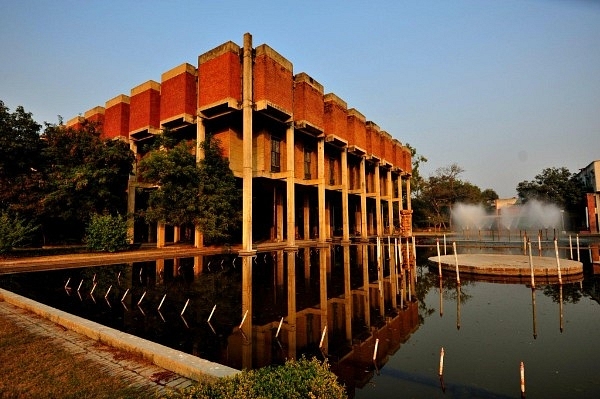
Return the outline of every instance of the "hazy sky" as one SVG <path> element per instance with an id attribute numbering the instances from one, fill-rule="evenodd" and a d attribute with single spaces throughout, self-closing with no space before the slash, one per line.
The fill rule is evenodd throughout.
<path id="1" fill-rule="evenodd" d="M 259 1 L 166 1 L 1 0 L 0 21 L 0 98 L 12 111 L 21 104 L 40 122 L 56 123 L 60 114 L 66 121 L 129 90 L 150 79 L 160 81 L 162 73 L 184 62 L 197 65 L 197 56 L 229 40 L 242 45 L 244 32 L 252 33 L 254 46 L 266 43 L 294 64 L 294 73 L 305 72 L 323 85 L 326 93 L 333 92 L 400 141 L 411 145 L 430 160 L 421 168 L 425 177 L 434 173 L 436 169 L 456 163 L 465 170 L 461 178 L 483 188 L 492 188 L 502 197 L 515 196 L 518 182 L 532 179 L 545 168 L 566 166 L 574 173 L 600 157 L 600 1 L 583 0 L 409 1 Z"/>

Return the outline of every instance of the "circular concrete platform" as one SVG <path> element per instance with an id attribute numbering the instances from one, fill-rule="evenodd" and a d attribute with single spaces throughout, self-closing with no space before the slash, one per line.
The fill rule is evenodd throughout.
<path id="1" fill-rule="evenodd" d="M 530 278 L 531 272 L 530 259 L 528 255 L 479 254 L 457 254 L 457 262 L 454 255 L 448 255 L 436 256 L 430 257 L 429 260 L 437 265 L 439 261 L 443 270 L 456 272 L 456 263 L 458 263 L 459 272 L 477 275 L 514 278 Z M 534 276 L 548 278 L 558 281 L 558 268 L 556 258 L 533 256 L 532 259 Z M 570 281 L 576 280 L 583 276 L 583 265 L 581 262 L 564 259 L 559 259 L 561 277 Z"/>

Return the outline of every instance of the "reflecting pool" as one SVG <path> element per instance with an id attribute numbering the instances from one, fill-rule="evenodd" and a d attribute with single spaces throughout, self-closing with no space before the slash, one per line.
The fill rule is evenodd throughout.
<path id="1" fill-rule="evenodd" d="M 537 283 L 535 291 L 524 283 L 496 283 L 474 280 L 462 275 L 460 287 L 452 274 L 438 276 L 437 265 L 429 265 L 426 260 L 436 248 L 417 247 L 418 260 L 405 258 L 392 240 L 379 248 L 374 244 L 303 248 L 288 252 L 282 250 L 258 253 L 252 260 L 252 317 L 245 320 L 242 312 L 241 293 L 244 285 L 241 260 L 234 254 L 194 257 L 0 276 L 0 286 L 43 303 L 191 354 L 236 368 L 253 368 L 282 363 L 288 358 L 304 355 L 328 358 L 333 370 L 347 387 L 349 396 L 358 398 L 437 397 L 467 398 L 520 397 L 520 361 L 524 364 L 525 390 L 528 397 L 600 397 L 599 347 L 596 336 L 600 327 L 600 277 L 586 273 L 582 281 L 562 285 Z M 245 334 L 240 325 L 252 322 L 251 334 Z M 442 378 L 440 374 L 440 348 L 444 350 Z"/>

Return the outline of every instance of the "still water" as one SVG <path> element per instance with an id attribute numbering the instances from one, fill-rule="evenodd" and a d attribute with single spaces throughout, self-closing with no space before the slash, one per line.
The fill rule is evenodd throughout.
<path id="1" fill-rule="evenodd" d="M 587 272 L 583 281 L 560 286 L 536 284 L 536 291 L 524 284 L 475 281 L 461 275 L 461 285 L 457 286 L 454 275 L 437 276 L 437 268 L 426 264 L 432 248 L 419 247 L 417 262 L 399 269 L 393 247 L 383 247 L 383 261 L 378 269 L 374 245 L 354 245 L 345 247 L 301 248 L 296 252 L 276 251 L 258 254 L 252 261 L 252 320 L 243 321 L 241 295 L 243 285 L 241 260 L 233 255 L 220 255 L 0 276 L 0 286 L 54 307 L 204 358 L 238 368 L 252 368 L 281 363 L 287 358 L 305 355 L 326 358 L 346 386 L 350 397 L 363 398 L 495 398 L 521 397 L 519 363 L 524 362 L 527 397 L 578 398 L 600 398 L 600 345 L 597 340 L 600 327 L 600 278 Z M 251 323 L 253 328 L 250 336 L 243 333 L 239 323 Z M 443 378 L 439 377 L 440 349 L 444 347 Z"/>

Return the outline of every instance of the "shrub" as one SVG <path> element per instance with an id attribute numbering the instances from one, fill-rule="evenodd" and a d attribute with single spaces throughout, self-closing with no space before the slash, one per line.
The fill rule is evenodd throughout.
<path id="1" fill-rule="evenodd" d="M 86 244 L 89 249 L 99 251 L 115 252 L 116 251 L 129 248 L 129 242 L 127 220 L 120 215 L 112 216 L 107 214 L 103 215 L 93 214 L 91 218 L 86 230 Z"/>
<path id="2" fill-rule="evenodd" d="M 27 222 L 17 216 L 12 216 L 4 211 L 0 213 L 0 255 L 8 252 L 13 248 L 22 245 L 30 240 L 31 236 L 39 227 L 31 222 Z"/>
<path id="3" fill-rule="evenodd" d="M 261 398 L 284 399 L 299 399 L 303 398 L 326 399 L 338 399 L 347 397 L 345 390 L 338 382 L 336 376 L 329 369 L 328 362 L 321 362 L 314 357 L 311 361 L 301 357 L 300 361 L 289 360 L 282 366 L 271 366 L 255 370 L 245 371 L 231 377 L 226 377 L 210 382 L 201 383 L 173 396 L 184 399 L 257 399 Z"/>

